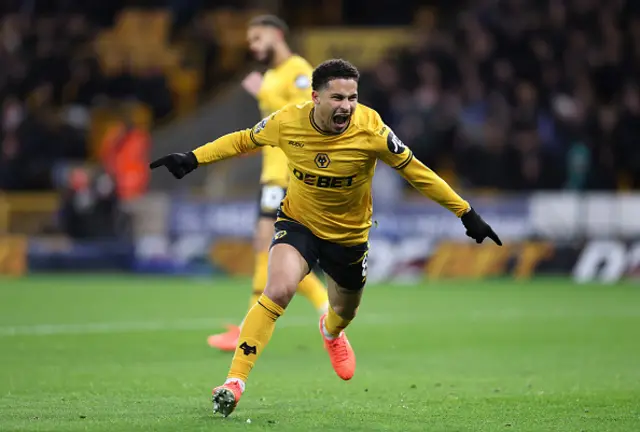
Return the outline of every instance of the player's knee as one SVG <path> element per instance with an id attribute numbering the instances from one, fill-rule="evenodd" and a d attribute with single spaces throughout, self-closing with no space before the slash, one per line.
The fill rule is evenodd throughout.
<path id="1" fill-rule="evenodd" d="M 358 310 L 358 306 L 356 306 L 346 303 L 348 304 L 341 304 L 331 305 L 332 308 L 337 315 L 342 318 L 348 320 L 353 320 L 356 315 Z"/>
<path id="2" fill-rule="evenodd" d="M 271 299 L 275 303 L 284 308 L 286 308 L 294 296 L 297 289 L 297 283 L 293 281 L 288 281 L 284 278 L 277 277 L 268 281 L 264 291 L 265 295 Z"/>

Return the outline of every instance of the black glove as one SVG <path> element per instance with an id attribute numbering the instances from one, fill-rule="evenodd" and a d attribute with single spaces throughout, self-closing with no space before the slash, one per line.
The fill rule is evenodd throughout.
<path id="1" fill-rule="evenodd" d="M 471 238 L 472 238 L 479 244 L 483 242 L 487 237 L 494 241 L 497 245 L 502 246 L 502 242 L 493 230 L 476 212 L 472 207 L 471 209 L 460 218 L 466 230 L 466 235 Z"/>
<path id="2" fill-rule="evenodd" d="M 165 165 L 168 170 L 176 179 L 180 179 L 198 167 L 198 162 L 196 157 L 192 151 L 187 153 L 175 153 L 164 156 L 154 161 L 150 164 L 150 168 L 154 169 Z"/>

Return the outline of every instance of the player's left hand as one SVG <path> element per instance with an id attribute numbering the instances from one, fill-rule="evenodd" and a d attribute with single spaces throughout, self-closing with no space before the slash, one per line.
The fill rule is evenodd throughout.
<path id="1" fill-rule="evenodd" d="M 494 241 L 497 245 L 502 246 L 502 242 L 498 236 L 493 230 L 490 225 L 487 224 L 473 208 L 472 208 L 460 218 L 466 230 L 466 235 L 474 240 L 479 244 L 483 242 L 487 237 Z"/>
<path id="2" fill-rule="evenodd" d="M 262 85 L 263 77 L 261 73 L 254 71 L 245 77 L 241 84 L 246 91 L 253 96 L 256 96 L 259 92 Z"/>
<path id="3" fill-rule="evenodd" d="M 154 161 L 150 164 L 150 168 L 154 169 L 165 166 L 172 175 L 177 179 L 181 179 L 186 175 L 198 167 L 198 160 L 192 151 L 187 153 L 173 153 L 162 157 Z"/>

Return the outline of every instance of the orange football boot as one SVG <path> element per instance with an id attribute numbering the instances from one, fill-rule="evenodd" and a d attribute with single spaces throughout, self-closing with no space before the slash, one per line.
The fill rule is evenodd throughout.
<path id="1" fill-rule="evenodd" d="M 213 410 L 214 414 L 219 413 L 226 417 L 230 415 L 235 409 L 241 397 L 243 391 L 239 382 L 235 381 L 227 383 L 213 389 L 212 394 Z"/>
<path id="2" fill-rule="evenodd" d="M 231 352 L 235 351 L 238 341 L 240 333 L 240 327 L 233 325 L 227 325 L 227 332 L 213 335 L 209 336 L 207 340 L 208 344 L 213 348 L 216 348 L 222 351 L 227 351 Z"/>
<path id="3" fill-rule="evenodd" d="M 319 328 L 323 339 L 325 348 L 328 352 L 333 369 L 340 378 L 344 380 L 348 380 L 352 378 L 355 372 L 356 362 L 355 354 L 350 344 L 344 331 L 342 331 L 338 337 L 331 340 L 326 338 L 324 331 L 324 321 L 326 317 L 326 314 L 320 318 L 320 324 Z"/>

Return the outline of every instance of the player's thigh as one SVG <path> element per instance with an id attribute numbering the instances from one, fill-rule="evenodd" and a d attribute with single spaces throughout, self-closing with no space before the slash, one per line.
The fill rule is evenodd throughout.
<path id="1" fill-rule="evenodd" d="M 278 185 L 266 184 L 262 184 L 260 190 L 258 206 L 259 211 L 258 216 L 258 220 L 254 236 L 254 247 L 257 252 L 264 252 L 268 251 L 274 232 L 274 224 L 277 218 L 277 213 L 281 203 L 286 193 L 286 189 Z"/>
<path id="2" fill-rule="evenodd" d="M 328 242 L 322 242 L 319 265 L 327 275 L 329 300 L 332 307 L 342 318 L 353 318 L 359 305 L 363 289 L 366 283 L 368 250 L 368 243 L 347 247 Z"/>
<path id="3" fill-rule="evenodd" d="M 303 226 L 293 222 L 285 221 L 278 221 L 275 225 L 275 232 L 270 249 L 267 284 L 264 292 L 270 299 L 284 307 L 288 304 L 295 293 L 300 282 L 310 271 L 318 259 L 318 253 L 317 240 L 313 234 Z"/>

